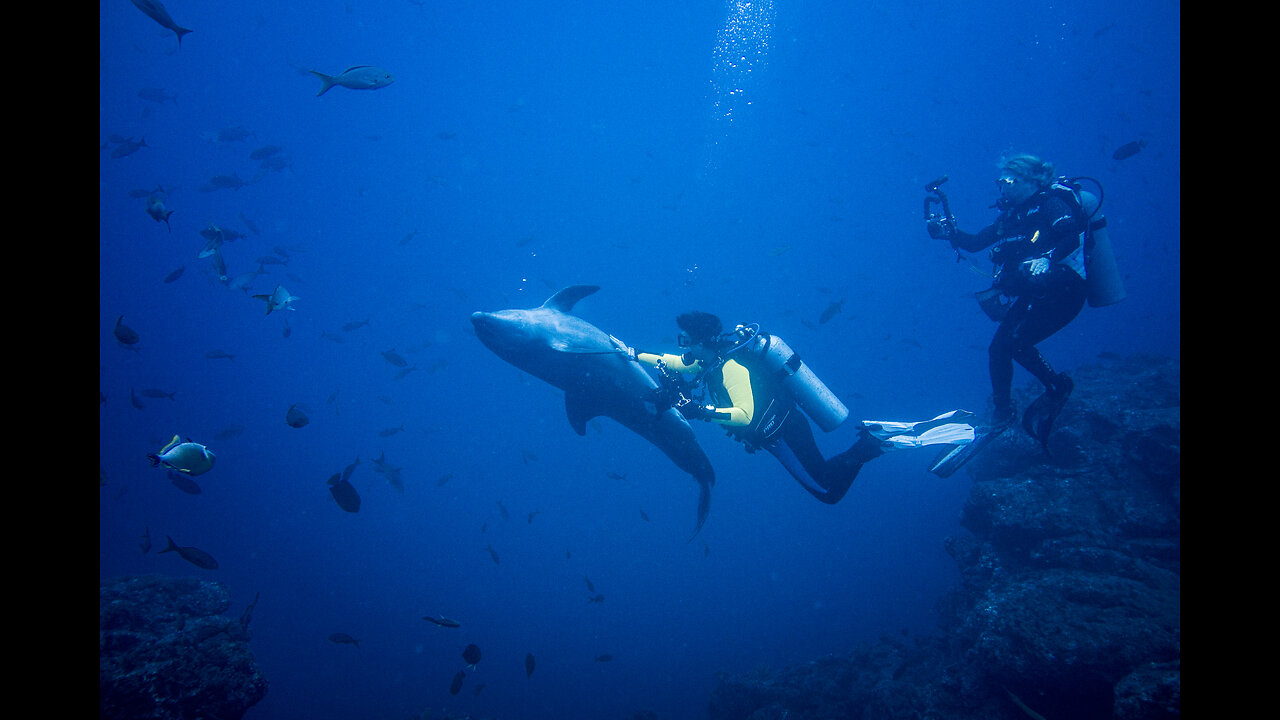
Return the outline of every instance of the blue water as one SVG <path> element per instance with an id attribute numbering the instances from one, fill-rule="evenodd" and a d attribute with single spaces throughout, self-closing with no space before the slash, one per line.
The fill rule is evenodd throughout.
<path id="1" fill-rule="evenodd" d="M 622 718 L 646 708 L 664 720 L 702 718 L 717 675 L 798 663 L 888 634 L 931 632 L 937 599 L 959 580 L 942 540 L 956 533 L 968 480 L 928 475 L 929 451 L 895 453 L 868 466 L 839 506 L 816 503 L 767 454 L 751 455 L 708 425 L 695 428 L 718 476 L 709 523 L 691 543 L 697 485 L 639 437 L 601 418 L 580 438 L 568 426 L 559 392 L 505 364 L 475 340 L 470 312 L 537 305 L 560 286 L 601 285 L 577 313 L 639 348 L 674 349 L 675 314 L 699 308 L 782 335 L 861 419 L 920 420 L 957 407 L 984 411 L 989 393 L 985 350 L 994 328 L 970 297 L 985 281 L 942 242 L 928 239 L 921 218 L 923 185 L 941 174 L 962 228 L 974 231 L 991 221 L 999 156 L 1028 151 L 1051 159 L 1063 174 L 1097 177 L 1129 298 L 1110 308 L 1091 308 L 1040 347 L 1055 368 L 1070 371 L 1105 352 L 1180 355 L 1180 21 L 1177 3 L 909 2 L 874 8 L 845 2 L 443 3 L 400 0 L 298 3 L 166 2 L 177 23 L 195 30 L 181 41 L 123 0 L 100 3 L 100 455 L 100 573 L 194 575 L 228 585 L 235 615 L 260 591 L 250 647 L 272 686 L 247 718 L 411 718 L 427 708 L 499 718 Z M 207 444 L 218 456 L 198 495 L 183 494 L 144 459 L 176 434 Z M 289 265 L 268 265 L 246 293 L 217 282 L 198 232 L 211 223 L 247 234 L 221 248 L 232 278 L 282 248 Z M 392 72 L 395 84 L 373 91 L 321 88 L 305 68 L 333 74 L 366 63 Z M 358 457 L 359 514 L 341 512 L 324 481 Z M 215 555 L 222 567 L 204 571 L 161 549 L 166 535 Z M 160 187 L 173 214 L 169 233 L 129 191 Z M 457 697 L 447 690 L 471 642 L 485 654 Z M 281 284 L 298 297 L 294 311 L 266 314 L 261 294 Z M 277 144 L 290 167 L 263 171 L 250 152 Z M 381 453 L 404 473 L 403 495 L 372 468 Z M 830 455 L 854 441 L 852 422 L 818 441 Z M 113 159 L 111 136 L 145 138 L 146 148 Z M 392 348 L 418 368 L 400 380 L 381 352 Z M 111 334 L 118 316 L 142 338 L 127 350 Z M 203 192 L 211 177 L 234 174 L 251 185 Z M 134 408 L 130 388 L 176 392 Z M 242 141 L 217 141 L 218 131 L 241 126 L 254 134 Z M 283 422 L 294 403 L 312 420 L 301 429 Z M 160 87 L 177 100 L 156 104 L 137 93 Z M 422 621 L 430 613 L 463 622 L 450 630 Z M 1118 162 L 1112 152 L 1141 139 L 1143 150 Z M 360 648 L 328 642 L 337 631 L 360 638 Z M 818 315 L 842 298 L 844 311 L 822 325 Z M 524 654 L 538 658 L 533 677 L 524 678 Z M 587 577 L 605 602 L 588 604 Z M 145 528 L 156 547 L 138 550 Z"/>

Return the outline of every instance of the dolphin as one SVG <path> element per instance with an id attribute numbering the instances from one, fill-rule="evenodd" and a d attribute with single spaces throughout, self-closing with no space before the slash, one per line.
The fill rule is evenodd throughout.
<path id="1" fill-rule="evenodd" d="M 568 420 L 578 435 L 586 435 L 586 422 L 597 416 L 609 417 L 641 436 L 664 452 L 680 469 L 690 474 L 700 487 L 696 529 L 690 539 L 701 530 L 709 511 L 714 471 L 686 419 L 673 408 L 656 403 L 658 384 L 629 354 L 625 344 L 586 321 L 568 313 L 579 300 L 596 292 L 600 286 L 578 285 L 563 288 L 537 308 L 473 313 L 471 317 L 478 339 L 504 361 L 564 391 Z"/>

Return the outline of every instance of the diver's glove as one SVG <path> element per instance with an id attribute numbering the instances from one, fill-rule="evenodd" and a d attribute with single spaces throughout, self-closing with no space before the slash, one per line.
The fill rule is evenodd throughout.
<path id="1" fill-rule="evenodd" d="M 710 404 L 704 405 L 692 402 L 688 402 L 676 407 L 687 420 L 700 420 L 707 421 L 712 419 L 716 415 L 716 410 L 715 406 Z"/>
<path id="2" fill-rule="evenodd" d="M 942 216 L 933 218 L 927 221 L 927 230 L 931 238 L 952 241 L 956 235 L 957 229 L 953 221 L 949 217 Z"/>
<path id="3" fill-rule="evenodd" d="M 1033 260 L 1027 261 L 1026 265 L 1029 276 L 1034 277 L 1045 274 L 1050 268 L 1050 260 L 1044 256 Z"/>

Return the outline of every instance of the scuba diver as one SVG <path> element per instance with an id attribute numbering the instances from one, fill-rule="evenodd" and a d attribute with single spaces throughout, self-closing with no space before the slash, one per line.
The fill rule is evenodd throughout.
<path id="1" fill-rule="evenodd" d="M 849 412 L 782 339 L 760 331 L 758 325 L 742 326 L 726 333 L 719 317 L 703 311 L 678 315 L 680 355 L 654 353 L 628 348 L 629 354 L 640 363 L 657 367 L 663 376 L 660 405 L 674 407 L 689 419 L 719 423 L 751 453 L 763 448 L 776 457 L 807 491 L 826 504 L 834 504 L 843 498 L 863 465 L 891 449 L 939 444 L 964 444 L 973 439 L 973 428 L 964 422 L 973 414 L 959 409 L 920 423 L 863 421 L 858 440 L 847 450 L 831 458 L 824 458 L 816 443 L 808 419 L 797 409 L 801 409 L 826 432 L 832 431 L 846 419 Z M 694 398 L 700 387 L 710 394 L 710 399 Z"/>
<path id="2" fill-rule="evenodd" d="M 974 234 L 959 230 L 939 185 L 947 180 L 945 176 L 925 187 L 939 199 L 925 198 L 925 217 L 930 237 L 949 241 L 953 249 L 974 252 L 990 247 L 990 257 L 996 268 L 992 288 L 975 294 L 984 312 L 999 324 L 989 348 L 989 368 L 994 408 L 990 423 L 975 442 L 939 459 L 932 470 L 945 477 L 1013 423 L 1017 414 L 1011 396 L 1014 360 L 1038 379 L 1046 389 L 1024 412 L 1021 426 L 1048 452 L 1046 442 L 1075 384 L 1067 374 L 1054 371 L 1035 346 L 1063 328 L 1081 312 L 1087 297 L 1094 307 L 1117 302 L 1125 296 L 1105 232 L 1105 219 L 1096 219 L 1101 200 L 1080 190 L 1077 181 L 1055 176 L 1053 164 L 1032 155 L 1018 154 L 1003 160 L 998 181 L 999 198 L 994 206 L 1001 211 L 994 223 Z M 941 201 L 944 214 L 929 213 L 929 203 Z"/>

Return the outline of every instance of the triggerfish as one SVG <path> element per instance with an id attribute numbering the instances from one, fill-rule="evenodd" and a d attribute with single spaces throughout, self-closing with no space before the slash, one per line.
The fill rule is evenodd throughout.
<path id="1" fill-rule="evenodd" d="M 215 462 L 215 455 L 206 447 L 189 439 L 185 442 L 181 442 L 180 437 L 176 434 L 172 440 L 157 453 L 147 455 L 148 459 L 152 462 L 153 467 L 163 466 L 193 476 L 202 474 L 212 469 Z"/>

